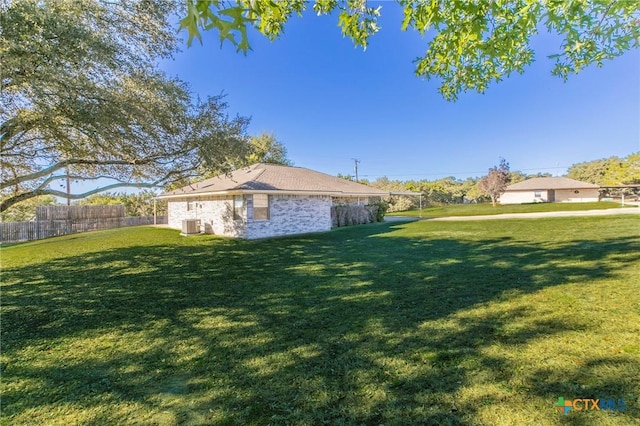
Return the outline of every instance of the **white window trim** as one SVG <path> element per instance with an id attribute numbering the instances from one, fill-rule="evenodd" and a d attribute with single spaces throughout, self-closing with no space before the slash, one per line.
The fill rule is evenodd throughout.
<path id="1" fill-rule="evenodd" d="M 271 218 L 271 196 L 267 194 L 255 194 L 253 195 L 252 196 L 252 207 L 253 213 L 252 218 L 254 221 L 261 222 L 269 221 Z M 256 219 L 255 215 L 256 209 L 255 196 L 258 196 L 266 196 L 267 202 L 267 207 L 266 205 L 267 213 L 267 217 L 265 218 Z M 260 207 L 263 208 L 265 207 Z"/>

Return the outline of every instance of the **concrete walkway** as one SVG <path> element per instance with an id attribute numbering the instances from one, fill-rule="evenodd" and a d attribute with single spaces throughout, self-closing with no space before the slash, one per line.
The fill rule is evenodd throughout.
<path id="1" fill-rule="evenodd" d="M 404 216 L 385 216 L 384 218 L 384 222 L 409 222 L 413 221 L 422 220 L 423 218 L 412 217 Z"/>
<path id="2" fill-rule="evenodd" d="M 589 216 L 601 216 L 627 214 L 640 214 L 640 206 L 636 207 L 578 211 L 537 212 L 535 213 L 517 213 L 490 215 L 462 216 L 434 217 L 436 218 L 425 217 L 421 218 L 405 216 L 385 216 L 385 222 L 408 222 L 420 220 L 441 221 L 467 221 L 490 220 L 513 219 L 545 218 L 554 217 Z"/>
<path id="3" fill-rule="evenodd" d="M 535 213 L 518 213 L 491 215 L 467 216 L 456 216 L 433 218 L 423 218 L 423 219 L 435 221 L 466 221 L 489 220 L 514 219 L 544 218 L 557 217 L 586 216 L 601 216 L 627 214 L 640 214 L 640 207 L 631 207 L 627 208 L 621 208 L 594 210 L 578 211 L 537 212 Z"/>

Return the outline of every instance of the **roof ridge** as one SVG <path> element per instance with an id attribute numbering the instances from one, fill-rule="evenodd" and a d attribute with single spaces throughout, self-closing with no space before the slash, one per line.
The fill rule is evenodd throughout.
<path id="1" fill-rule="evenodd" d="M 193 186 L 187 186 L 163 195 L 168 196 L 173 196 L 221 193 L 229 191 L 270 191 L 298 193 L 302 192 L 332 194 L 339 196 L 343 194 L 350 196 L 381 196 L 388 195 L 388 192 L 362 183 L 348 180 L 329 174 L 304 167 L 265 163 L 257 163 L 234 170 L 230 175 L 222 175 L 197 183 Z"/>

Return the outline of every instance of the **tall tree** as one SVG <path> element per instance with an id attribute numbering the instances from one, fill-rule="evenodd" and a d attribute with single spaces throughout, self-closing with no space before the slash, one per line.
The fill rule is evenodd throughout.
<path id="1" fill-rule="evenodd" d="M 444 178 L 431 181 L 424 181 L 422 187 L 422 191 L 425 196 L 425 202 L 432 204 L 437 205 L 462 203 L 465 195 L 462 183 L 464 182 L 457 180 L 454 176 Z"/>
<path id="2" fill-rule="evenodd" d="M 78 205 L 124 205 L 126 216 L 152 216 L 154 213 L 154 198 L 158 195 L 155 191 L 144 190 L 137 193 L 128 194 L 124 193 L 114 193 L 108 192 L 92 195 L 73 204 Z M 166 200 L 156 200 L 155 205 L 156 209 L 155 213 L 158 215 L 165 215 L 167 211 L 167 204 Z"/>
<path id="3" fill-rule="evenodd" d="M 597 160 L 575 164 L 569 167 L 567 175 L 570 178 L 584 182 L 599 184 L 603 184 L 612 157 L 608 159 Z"/>
<path id="4" fill-rule="evenodd" d="M 383 201 L 388 205 L 388 211 L 392 212 L 409 210 L 418 206 L 418 201 L 416 197 L 400 196 L 383 197 Z M 377 179 L 370 184 L 372 187 L 377 188 L 391 192 L 408 192 L 409 190 L 404 182 L 397 180 L 390 180 L 386 177 L 382 177 Z"/>
<path id="5" fill-rule="evenodd" d="M 39 206 L 46 206 L 57 205 L 59 204 L 53 196 L 49 195 L 44 195 L 42 196 L 34 197 L 17 204 L 11 209 L 0 213 L 0 220 L 3 222 L 15 222 L 36 220 L 36 208 Z"/>
<path id="6" fill-rule="evenodd" d="M 476 178 L 468 178 L 465 182 L 465 197 L 468 202 L 476 203 L 486 201 L 486 194 L 480 190 L 479 185 L 479 180 Z"/>
<path id="7" fill-rule="evenodd" d="M 175 31 L 167 19 L 176 6 L 171 0 L 21 0 L 0 5 L 0 52 L 2 59 L 0 70 L 0 157 L 2 172 L 0 212 L 23 200 L 46 194 L 67 197 L 66 193 L 51 188 L 51 183 L 68 176 L 74 179 L 97 181 L 107 177 L 110 183 L 95 190 L 69 196 L 75 199 L 117 187 L 152 187 L 165 184 L 192 174 L 203 167 L 229 169 L 227 160 L 246 148 L 246 128 L 248 120 L 242 117 L 228 118 L 226 102 L 219 96 L 194 103 L 184 82 L 168 78 L 156 69 L 157 59 L 170 56 L 176 47 Z"/>
<path id="8" fill-rule="evenodd" d="M 614 162 L 609 169 L 604 184 L 640 184 L 640 152 L 635 153 L 631 154 L 619 161 Z"/>
<path id="9" fill-rule="evenodd" d="M 493 207 L 495 207 L 500 196 L 506 189 L 510 182 L 509 162 L 508 164 L 505 159 L 501 158 L 499 165 L 490 168 L 487 176 L 483 177 L 478 184 L 478 188 L 484 193 L 491 197 Z"/>
<path id="10" fill-rule="evenodd" d="M 640 183 L 640 152 L 636 152 L 628 155 L 627 157 L 621 158 L 613 156 L 608 158 L 579 163 L 570 166 L 568 170 L 568 177 L 582 181 L 602 185 L 612 185 Z"/>
<path id="11" fill-rule="evenodd" d="M 274 134 L 263 133 L 261 134 L 250 138 L 249 147 L 249 152 L 246 161 L 249 164 L 260 163 L 267 163 L 291 166 L 293 163 L 287 156 L 287 150 L 283 143 L 277 140 Z"/>
<path id="12" fill-rule="evenodd" d="M 412 29 L 430 38 L 425 54 L 415 60 L 415 74 L 420 77 L 441 79 L 440 93 L 448 100 L 455 100 L 460 92 L 469 90 L 484 91 L 491 82 L 497 82 L 515 72 L 521 73 L 535 60 L 531 40 L 532 36 L 544 29 L 559 36 L 560 44 L 557 53 L 549 56 L 555 63 L 552 73 L 565 79 L 572 73 L 577 73 L 590 64 L 601 66 L 604 62 L 640 45 L 640 2 L 625 0 L 584 0 L 564 1 L 544 0 L 460 1 L 395 0 L 403 8 L 402 30 Z M 189 32 L 189 44 L 194 37 L 201 39 L 200 30 L 217 29 L 221 42 L 228 41 L 245 53 L 250 49 L 247 30 L 251 25 L 271 40 L 280 36 L 288 19 L 294 14 L 301 15 L 309 3 L 301 0 L 240 0 L 232 2 L 221 0 L 184 0 L 187 7 L 180 25 Z M 379 30 L 378 21 L 382 6 L 370 7 L 368 0 L 314 0 L 312 8 L 319 16 L 337 12 L 339 25 L 344 36 L 350 37 L 356 45 L 366 48 L 370 37 Z"/>

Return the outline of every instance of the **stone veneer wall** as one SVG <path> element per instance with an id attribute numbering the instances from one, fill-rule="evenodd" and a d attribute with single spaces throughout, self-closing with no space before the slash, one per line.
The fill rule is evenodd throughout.
<path id="1" fill-rule="evenodd" d="M 173 199 L 168 201 L 168 223 L 169 227 L 177 229 L 182 229 L 182 220 L 187 219 L 200 219 L 206 233 L 230 237 L 241 238 L 246 238 L 246 202 L 243 211 L 242 220 L 234 220 L 233 215 L 233 196 L 219 196 L 217 197 L 196 198 L 188 199 Z M 187 201 L 194 202 L 194 209 L 187 210 Z"/>
<path id="2" fill-rule="evenodd" d="M 336 200 L 328 196 L 269 195 L 269 220 L 255 220 L 251 218 L 252 195 L 245 195 L 241 221 L 233 219 L 233 196 L 202 197 L 187 199 L 173 199 L 168 201 L 168 224 L 171 228 L 182 229 L 182 220 L 187 219 L 200 219 L 206 233 L 229 237 L 238 238 L 254 239 L 305 233 L 329 231 L 334 226 L 342 226 L 361 223 L 367 223 L 374 220 L 359 220 L 351 219 L 346 222 L 332 223 L 332 205 L 335 210 L 335 204 L 343 205 L 346 209 L 350 205 L 366 211 L 368 218 L 370 206 L 353 206 L 357 202 L 348 203 L 348 198 Z M 193 210 L 187 210 L 188 201 L 193 203 Z M 360 199 L 361 204 L 367 199 Z"/>
<path id="3" fill-rule="evenodd" d="M 331 219 L 330 210 L 332 202 L 331 196 L 305 196 L 283 195 L 270 195 L 270 213 L 269 220 L 248 220 L 246 226 L 246 238 L 250 239 L 306 233 L 327 231 L 331 229 Z"/>

